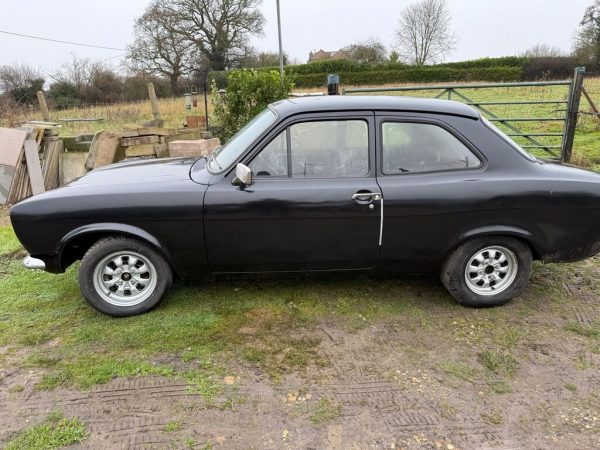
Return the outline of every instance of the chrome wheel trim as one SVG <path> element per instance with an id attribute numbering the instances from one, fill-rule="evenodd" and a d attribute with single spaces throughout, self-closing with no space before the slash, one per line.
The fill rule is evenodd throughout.
<path id="1" fill-rule="evenodd" d="M 484 296 L 490 296 L 499 294 L 509 288 L 513 283 L 516 278 L 518 271 L 518 261 L 514 252 L 506 247 L 500 246 L 490 246 L 477 251 L 474 255 L 470 257 L 466 266 L 464 275 L 467 287 L 476 294 Z"/>
<path id="2" fill-rule="evenodd" d="M 136 252 L 130 251 L 119 251 L 111 254 L 102 259 L 96 266 L 93 276 L 94 289 L 103 300 L 112 305 L 120 307 L 128 307 L 140 304 L 151 296 L 157 286 L 157 271 L 149 259 Z"/>

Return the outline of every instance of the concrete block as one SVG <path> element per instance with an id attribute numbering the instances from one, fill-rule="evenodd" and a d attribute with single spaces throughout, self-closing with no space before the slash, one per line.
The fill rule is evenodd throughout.
<path id="1" fill-rule="evenodd" d="M 185 140 L 173 141 L 169 143 L 169 153 L 171 157 L 185 157 L 204 156 L 212 154 L 215 149 L 220 146 L 220 141 L 217 137 L 212 139 L 204 140 Z"/>

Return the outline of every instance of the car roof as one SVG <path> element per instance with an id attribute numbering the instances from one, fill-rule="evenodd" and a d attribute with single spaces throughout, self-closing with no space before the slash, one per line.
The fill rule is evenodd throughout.
<path id="1" fill-rule="evenodd" d="M 372 95 L 368 96 L 336 95 L 328 96 L 311 96 L 287 99 L 276 102 L 269 106 L 280 116 L 288 116 L 300 113 L 330 111 L 347 111 L 351 110 L 372 111 L 407 112 L 442 114 L 460 116 L 478 120 L 481 116 L 476 110 L 465 104 L 453 101 L 436 99 L 399 96 Z"/>

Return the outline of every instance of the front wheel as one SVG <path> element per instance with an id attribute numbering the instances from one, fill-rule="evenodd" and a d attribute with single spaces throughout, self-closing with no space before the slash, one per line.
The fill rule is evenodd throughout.
<path id="1" fill-rule="evenodd" d="M 134 239 L 123 237 L 109 237 L 98 241 L 88 250 L 83 258 L 79 271 L 79 282 L 81 293 L 89 304 L 102 313 L 117 317 L 131 316 L 144 313 L 155 307 L 162 299 L 172 281 L 172 273 L 168 264 L 162 256 L 150 246 Z"/>
<path id="2" fill-rule="evenodd" d="M 521 293 L 527 285 L 531 271 L 532 257 L 529 247 L 520 240 L 508 237 L 484 237 L 474 239 L 459 246 L 447 259 L 443 265 L 441 275 L 442 283 L 456 300 L 461 304 L 472 307 L 488 307 L 501 305 L 506 303 Z"/>

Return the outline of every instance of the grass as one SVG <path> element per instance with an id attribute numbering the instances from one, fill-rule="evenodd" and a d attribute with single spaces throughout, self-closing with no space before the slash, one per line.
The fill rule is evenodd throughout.
<path id="1" fill-rule="evenodd" d="M 223 367 L 231 359 L 240 359 L 255 366 L 275 380 L 289 373 L 311 366 L 327 366 L 329 361 L 317 351 L 322 338 L 313 331 L 319 317 L 333 313 L 350 324 L 359 316 L 367 322 L 385 316 L 401 316 L 408 311 L 406 324 L 416 309 L 411 299 L 393 292 L 395 284 L 383 280 L 375 293 L 364 283 L 365 277 L 329 279 L 315 283 L 308 289 L 299 292 L 297 281 L 273 280 L 262 283 L 240 280 L 214 282 L 202 287 L 181 285 L 174 288 L 163 305 L 151 313 L 131 318 L 115 319 L 97 313 L 83 302 L 76 283 L 76 267 L 72 267 L 65 274 L 57 275 L 24 270 L 15 252 L 20 248 L 15 236 L 8 228 L 0 228 L 0 346 L 7 346 L 13 350 L 26 347 L 28 356 L 20 362 L 21 367 L 45 369 L 36 389 L 49 390 L 61 386 L 73 386 L 84 389 L 107 382 L 117 377 L 146 376 L 177 376 L 187 380 L 191 390 L 200 393 L 209 401 L 222 392 Z M 164 364 L 159 360 L 165 354 L 177 355 L 180 362 Z M 376 300 L 364 302 L 374 294 Z"/>
<path id="2" fill-rule="evenodd" d="M 315 410 L 310 417 L 311 422 L 316 425 L 320 425 L 334 420 L 340 416 L 342 411 L 341 406 L 326 398 L 322 396 L 318 402 Z"/>
<path id="3" fill-rule="evenodd" d="M 50 450 L 65 447 L 77 443 L 81 443 L 87 435 L 86 426 L 82 421 L 74 418 L 68 419 L 62 417 L 62 413 L 58 411 L 54 411 L 49 414 L 47 419 L 43 424 L 27 428 L 22 431 L 12 440 L 6 445 L 5 450 Z"/>
<path id="4" fill-rule="evenodd" d="M 178 431 L 182 428 L 182 423 L 179 421 L 168 421 L 165 426 L 163 430 L 168 433 L 170 433 Z"/>
<path id="5" fill-rule="evenodd" d="M 487 350 L 479 353 L 479 362 L 491 372 L 497 375 L 509 377 L 513 377 L 516 373 L 519 367 L 519 363 L 517 359 L 508 352 L 502 352 Z"/>
<path id="6" fill-rule="evenodd" d="M 479 371 L 465 363 L 450 361 L 441 363 L 440 367 L 445 374 L 449 375 L 461 380 L 466 381 L 470 383 L 474 383 L 477 379 L 479 375 Z"/>
<path id="7" fill-rule="evenodd" d="M 565 327 L 566 330 L 574 333 L 584 337 L 596 339 L 600 338 L 600 323 L 596 323 L 588 326 L 575 321 L 567 323 Z"/>

